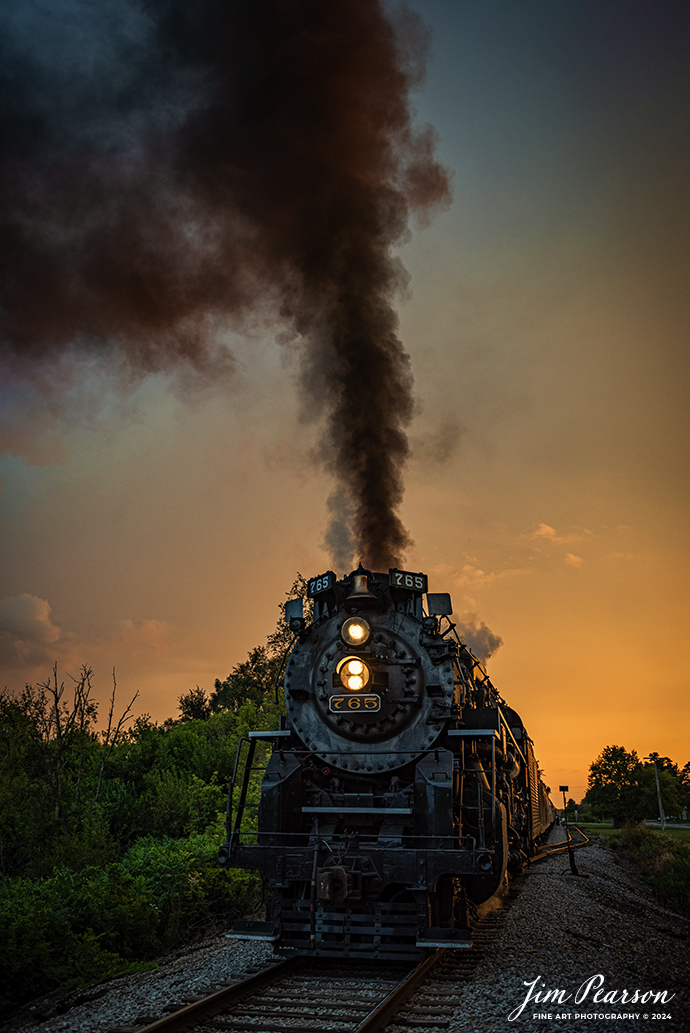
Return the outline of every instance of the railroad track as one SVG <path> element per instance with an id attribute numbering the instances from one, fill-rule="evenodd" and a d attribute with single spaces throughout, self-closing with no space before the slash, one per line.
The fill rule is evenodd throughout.
<path id="1" fill-rule="evenodd" d="M 588 845 L 590 841 L 584 832 L 577 826 L 571 825 L 567 831 L 568 839 L 562 843 L 546 845 L 540 848 L 531 860 L 531 863 L 547 857 L 565 853 Z M 577 833 L 580 838 L 575 840 L 570 835 L 571 831 Z"/>
<path id="2" fill-rule="evenodd" d="M 458 985 L 469 980 L 503 920 L 503 910 L 499 909 L 482 918 L 473 931 L 473 948 L 457 951 L 439 949 L 413 968 L 398 963 L 347 961 L 293 957 L 269 966 L 221 990 L 186 1004 L 145 1026 L 113 1026 L 108 1033 L 193 1033 L 379 1033 L 389 1027 L 409 1030 L 411 1026 L 444 1030 L 458 1007 Z"/>
<path id="3" fill-rule="evenodd" d="M 503 903 L 484 911 L 472 932 L 472 948 L 460 950 L 438 949 L 414 968 L 397 963 L 292 957 L 269 966 L 204 997 L 183 1004 L 147 1025 L 112 1027 L 109 1033 L 284 1033 L 380 1033 L 384 1030 L 407 1032 L 410 1028 L 445 1029 L 460 1006 L 462 986 L 470 982 L 480 960 L 489 950 L 505 918 L 507 908 L 519 892 L 524 876 L 514 881 Z M 581 831 L 582 842 L 566 842 L 542 849 L 533 860 L 560 853 L 589 842 Z"/>

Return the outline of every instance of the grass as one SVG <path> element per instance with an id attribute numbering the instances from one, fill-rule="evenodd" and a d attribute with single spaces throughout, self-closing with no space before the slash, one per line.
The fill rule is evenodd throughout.
<path id="1" fill-rule="evenodd" d="M 600 834 L 609 848 L 619 850 L 634 863 L 644 881 L 651 887 L 662 904 L 684 915 L 690 915 L 690 830 L 667 828 L 665 832 L 642 825 L 627 826 L 616 830 L 611 824 L 577 823 L 588 835 Z"/>
<path id="2" fill-rule="evenodd" d="M 670 835 L 679 840 L 686 843 L 690 843 L 690 828 L 675 828 L 666 824 L 665 834 Z M 650 831 L 661 832 L 660 826 L 659 828 L 651 828 Z"/>
<path id="3" fill-rule="evenodd" d="M 583 829 L 583 831 L 589 835 L 594 834 L 600 834 L 607 842 L 612 834 L 622 832 L 621 828 L 615 830 L 611 823 L 577 822 L 577 826 Z M 660 828 L 651 828 L 648 826 L 644 826 L 648 831 L 670 836 L 681 842 L 690 843 L 690 828 L 676 828 L 667 824 L 665 832 L 663 834 Z"/>

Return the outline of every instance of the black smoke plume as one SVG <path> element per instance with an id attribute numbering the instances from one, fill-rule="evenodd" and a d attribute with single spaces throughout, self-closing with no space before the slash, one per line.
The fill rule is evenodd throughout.
<path id="1" fill-rule="evenodd" d="M 392 303 L 406 276 L 390 250 L 407 235 L 410 212 L 424 212 L 448 199 L 447 176 L 433 158 L 433 132 L 412 130 L 408 93 L 421 80 L 427 39 L 419 20 L 401 7 L 393 17 L 379 0 L 106 0 L 63 0 L 62 4 L 8 6 L 0 58 L 3 98 L 0 131 L 4 158 L 0 178 L 0 334 L 4 364 L 18 377 L 53 367 L 65 354 L 108 354 L 123 357 L 132 368 L 150 373 L 187 365 L 214 376 L 232 361 L 218 341 L 219 329 L 244 326 L 268 305 L 276 308 L 300 350 L 303 389 L 326 423 L 321 457 L 340 485 L 345 510 L 350 507 L 358 557 L 375 568 L 399 562 L 410 538 L 396 513 L 403 495 L 402 472 L 409 449 L 405 429 L 412 416 L 411 374 Z"/>

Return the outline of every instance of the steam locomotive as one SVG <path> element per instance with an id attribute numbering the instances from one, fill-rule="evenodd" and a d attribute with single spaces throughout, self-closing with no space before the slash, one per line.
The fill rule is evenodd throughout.
<path id="1" fill-rule="evenodd" d="M 286 618 L 294 635 L 284 676 L 286 714 L 278 731 L 251 732 L 242 778 L 236 765 L 229 796 L 227 842 L 220 850 L 221 865 L 259 870 L 268 891 L 266 921 L 235 921 L 232 937 L 273 941 L 276 945 L 319 956 L 416 960 L 432 947 L 471 947 L 471 928 L 479 908 L 507 886 L 508 875 L 522 870 L 555 816 L 539 774 L 532 743 L 518 714 L 504 703 L 480 662 L 456 634 L 449 594 L 429 593 L 426 574 L 393 569 L 381 574 L 360 567 L 340 581 L 331 570 L 307 583 L 314 616 L 307 624 L 301 598 L 286 603 Z M 274 745 L 262 778 L 257 824 L 246 828 L 257 743 L 264 739 Z M 233 814 L 233 787 L 240 783 L 239 801 Z"/>

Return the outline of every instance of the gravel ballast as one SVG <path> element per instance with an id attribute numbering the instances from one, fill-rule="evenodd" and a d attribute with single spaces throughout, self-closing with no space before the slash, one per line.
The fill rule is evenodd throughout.
<path id="1" fill-rule="evenodd" d="M 523 879 L 521 891 L 508 909 L 496 939 L 476 970 L 470 983 L 451 988 L 456 1008 L 447 1033 L 499 1033 L 563 1029 L 571 1033 L 608 1029 L 639 1032 L 658 1028 L 679 1033 L 690 1033 L 690 942 L 688 921 L 658 905 L 627 861 L 597 842 L 574 854 L 582 878 L 571 873 L 566 854 L 551 857 L 534 864 Z M 155 970 L 119 978 L 80 993 L 81 1001 L 62 1014 L 29 1023 L 13 1027 L 37 1033 L 105 1033 L 114 1027 L 143 1025 L 161 1015 L 169 1007 L 243 977 L 248 969 L 277 960 L 269 944 L 229 940 L 220 936 L 164 957 Z M 667 992 L 667 1003 L 619 1001 L 621 992 Z M 533 992 L 562 991 L 561 1002 L 529 1003 L 517 1014 L 530 989 L 533 983 Z M 619 991 L 613 1003 L 602 998 L 613 991 Z M 593 979 L 589 993 L 579 989 Z M 562 838 L 563 830 L 555 829 L 552 837 Z"/>
<path id="2" fill-rule="evenodd" d="M 505 1033 L 509 1030 L 552 1031 L 560 1027 L 570 1033 L 607 1029 L 639 1033 L 650 1028 L 690 1033 L 690 945 L 688 921 L 660 906 L 634 872 L 629 862 L 596 841 L 574 854 L 581 878 L 571 873 L 567 855 L 557 855 L 532 865 L 519 895 L 511 905 L 492 949 L 480 964 L 470 985 L 457 988 L 457 1011 L 448 1033 Z M 667 991 L 667 1004 L 620 1002 L 620 991 Z M 516 1015 L 534 982 L 533 992 L 565 991 L 556 1003 L 529 1003 Z M 595 977 L 589 993 L 579 989 Z M 603 1000 L 612 991 L 619 991 L 615 999 Z M 563 830 L 556 829 L 553 838 L 563 838 Z M 534 1018 L 543 1013 L 551 1018 Z M 601 996 L 593 1001 L 598 988 Z"/>

